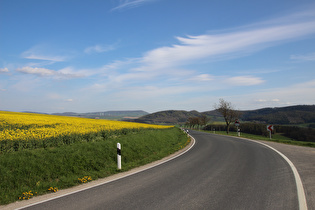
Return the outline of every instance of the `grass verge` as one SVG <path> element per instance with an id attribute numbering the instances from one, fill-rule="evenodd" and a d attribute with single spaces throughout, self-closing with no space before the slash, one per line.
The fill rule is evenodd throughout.
<path id="1" fill-rule="evenodd" d="M 313 142 L 296 141 L 284 136 L 280 134 L 272 134 L 272 139 L 271 139 L 268 137 L 263 136 L 259 135 L 249 134 L 245 133 L 241 133 L 241 137 L 255 140 L 259 140 L 270 141 L 281 143 L 294 145 L 311 147 L 315 147 L 315 143 Z M 215 131 L 215 134 L 226 135 L 227 135 L 226 131 Z M 229 132 L 228 136 L 237 136 L 237 132 Z M 203 132 L 214 133 L 213 131 L 212 131 L 205 131 Z"/>
<path id="2" fill-rule="evenodd" d="M 30 150 L 24 150 L 0 155 L 0 205 L 7 204 L 18 200 L 31 198 L 32 196 L 54 192 L 58 190 L 74 186 L 85 182 L 112 175 L 118 173 L 116 161 L 117 154 L 116 146 L 118 142 L 122 145 L 122 171 L 126 171 L 130 169 L 162 158 L 177 151 L 186 146 L 189 142 L 187 135 L 177 128 L 170 128 L 168 129 L 145 129 L 124 135 L 114 136 L 109 139 L 102 141 L 76 143 L 71 145 L 63 145 L 59 147 L 47 148 L 42 148 Z"/>

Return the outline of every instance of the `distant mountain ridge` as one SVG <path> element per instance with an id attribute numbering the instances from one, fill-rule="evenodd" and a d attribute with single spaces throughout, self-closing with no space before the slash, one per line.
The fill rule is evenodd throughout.
<path id="1" fill-rule="evenodd" d="M 131 111 L 112 111 L 98 112 L 80 113 L 70 112 L 58 113 L 54 113 L 51 115 L 68 116 L 82 117 L 89 118 L 110 119 L 116 119 L 133 118 L 137 118 L 148 114 L 150 113 L 140 110 L 135 110 Z"/>
<path id="2" fill-rule="evenodd" d="M 241 114 L 240 119 L 242 121 L 257 122 L 275 124 L 306 124 L 315 123 L 315 105 L 296 105 L 298 106 L 293 106 L 274 108 L 266 108 L 254 110 L 246 111 L 240 111 Z M 210 118 L 211 121 L 224 121 L 221 115 L 217 110 L 202 112 L 195 111 L 171 110 L 166 111 L 162 111 L 146 115 L 132 121 L 145 123 L 164 124 L 183 124 L 187 122 L 188 118 L 193 117 L 199 117 L 205 115 Z"/>
<path id="3" fill-rule="evenodd" d="M 51 115 L 67 116 L 82 117 L 89 118 L 110 119 L 131 121 L 135 122 L 155 124 L 169 124 L 173 125 L 178 124 L 185 124 L 190 117 L 201 117 L 203 114 L 210 118 L 211 121 L 224 121 L 222 115 L 216 110 L 201 112 L 196 111 L 172 110 L 161 111 L 153 113 L 149 113 L 141 110 L 134 110 L 132 111 L 114 111 L 96 112 L 80 113 L 70 112 L 58 113 L 54 113 Z M 295 105 L 297 106 L 292 106 L 272 108 L 265 108 L 254 110 L 249 110 L 241 111 L 240 121 L 253 122 L 258 122 L 263 123 L 284 125 L 297 124 L 311 124 L 315 127 L 315 105 Z"/>

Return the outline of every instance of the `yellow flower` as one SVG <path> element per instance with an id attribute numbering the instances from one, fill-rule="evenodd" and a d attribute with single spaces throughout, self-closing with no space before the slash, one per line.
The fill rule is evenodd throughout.
<path id="1" fill-rule="evenodd" d="M 72 135 L 73 134 L 85 134 L 96 133 L 102 131 L 110 131 L 126 129 L 134 129 L 151 128 L 155 129 L 168 128 L 172 126 L 151 125 L 147 124 L 135 123 L 119 121 L 105 120 L 99 120 L 83 118 L 68 117 L 49 115 L 25 113 L 12 112 L 0 111 L 0 141 L 5 140 L 44 140 L 48 138 Z"/>

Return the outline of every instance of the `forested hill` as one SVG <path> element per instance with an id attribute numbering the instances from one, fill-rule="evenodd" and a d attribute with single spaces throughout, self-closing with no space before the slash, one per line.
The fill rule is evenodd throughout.
<path id="1" fill-rule="evenodd" d="M 242 111 L 242 115 L 241 119 L 244 121 L 255 121 L 268 123 L 273 124 L 304 124 L 315 123 L 315 105 L 297 105 L 299 106 L 294 106 L 275 108 L 267 108 L 249 111 Z"/>
<path id="2" fill-rule="evenodd" d="M 168 110 L 166 111 L 162 111 L 146 115 L 139 118 L 133 121 L 145 123 L 162 124 L 182 124 L 186 123 L 187 119 L 191 117 L 198 117 L 202 114 L 200 112 L 196 111 L 186 111 L 172 110 Z"/>
<path id="3" fill-rule="evenodd" d="M 136 110 L 134 111 L 112 111 L 98 112 L 80 113 L 69 112 L 61 113 L 53 113 L 52 115 L 70 116 L 81 117 L 90 118 L 109 119 L 122 119 L 126 118 L 128 119 L 133 118 L 137 118 L 148 114 L 149 113 L 141 110 Z"/>
<path id="4" fill-rule="evenodd" d="M 222 121 L 223 119 L 220 114 L 220 113 L 216 111 L 200 112 L 193 110 L 193 111 L 173 110 L 169 110 L 165 111 L 162 111 L 146 115 L 134 120 L 136 122 L 146 123 L 161 124 L 185 124 L 189 118 L 200 117 L 204 115 L 205 115 L 213 121 Z"/>
<path id="5" fill-rule="evenodd" d="M 278 124 L 308 124 L 315 123 L 315 105 L 297 105 L 299 106 L 294 106 L 275 108 L 266 108 L 254 110 L 244 111 L 240 111 L 241 114 L 240 119 L 242 121 L 259 122 L 263 123 Z M 146 115 L 141 117 L 134 121 L 147 123 L 168 124 L 183 124 L 187 122 L 188 118 L 193 117 L 201 117 L 203 114 L 210 118 L 211 121 L 223 121 L 223 119 L 219 112 L 215 110 L 206 112 L 174 110 L 168 110 L 166 111 L 162 111 Z"/>

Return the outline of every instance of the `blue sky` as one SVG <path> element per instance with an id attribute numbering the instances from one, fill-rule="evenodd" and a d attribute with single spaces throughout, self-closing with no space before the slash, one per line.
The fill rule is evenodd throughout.
<path id="1" fill-rule="evenodd" d="M 315 2 L 311 0 L 267 0 L 261 1 L 237 0 L 233 1 L 219 0 L 0 0 L 0 110 L 19 111 L 34 111 L 50 113 L 59 112 L 85 112 L 119 110 L 143 110 L 151 113 L 168 109 L 207 111 L 214 109 L 214 105 L 222 98 L 230 102 L 239 110 L 251 110 L 266 107 L 277 107 L 301 104 L 315 104 Z"/>

